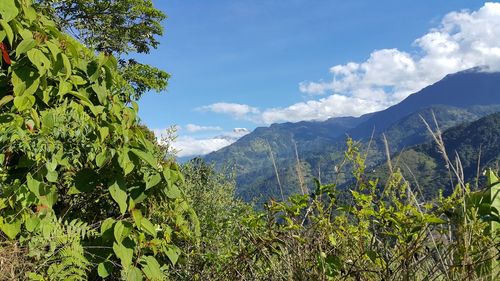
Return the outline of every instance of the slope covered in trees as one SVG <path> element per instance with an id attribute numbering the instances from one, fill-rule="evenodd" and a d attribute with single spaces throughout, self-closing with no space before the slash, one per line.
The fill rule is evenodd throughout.
<path id="1" fill-rule="evenodd" d="M 342 159 L 345 148 L 345 138 L 348 134 L 366 145 L 370 144 L 369 166 L 376 165 L 385 159 L 385 147 L 382 133 L 388 141 L 391 153 L 399 152 L 402 148 L 430 140 L 427 130 L 419 115 L 430 118 L 433 111 L 442 129 L 477 119 L 500 110 L 500 73 L 486 72 L 477 68 L 450 75 L 412 95 L 400 103 L 382 111 L 355 118 L 335 118 L 322 122 L 307 122 L 274 124 L 268 128 L 260 128 L 229 146 L 204 157 L 208 162 L 213 162 L 217 166 L 232 169 L 236 175 L 237 185 L 237 194 L 248 200 L 259 198 L 264 201 L 268 198 L 280 198 L 282 193 L 286 195 L 312 188 L 315 177 L 325 182 L 334 180 L 347 181 L 348 177 L 339 179 L 332 167 L 338 164 Z"/>
<path id="2" fill-rule="evenodd" d="M 485 183 L 481 181 L 482 175 L 487 168 L 498 169 L 500 157 L 500 113 L 496 113 L 472 122 L 468 122 L 446 130 L 442 135 L 442 140 L 446 151 L 447 157 L 453 161 L 454 165 L 448 168 L 445 162 L 445 157 L 434 140 L 408 148 L 392 157 L 396 167 L 400 168 L 402 172 L 409 181 L 420 187 L 419 192 L 427 199 L 436 197 L 440 189 L 447 195 L 451 193 L 453 186 L 459 184 L 458 179 L 454 175 L 454 169 L 463 172 L 463 181 L 472 183 L 471 188 L 477 188 Z M 377 176 L 381 176 L 388 173 L 386 168 L 383 164 L 378 170 Z"/>
<path id="3" fill-rule="evenodd" d="M 370 148 L 369 166 L 374 166 L 385 160 L 385 150 L 384 137 L 388 140 L 390 152 L 395 153 L 406 147 L 429 141 L 430 137 L 420 115 L 430 120 L 433 114 L 443 130 L 459 124 L 476 120 L 486 115 L 500 111 L 500 86 L 500 73 L 485 73 L 472 70 L 448 76 L 440 82 L 412 95 L 402 102 L 386 110 L 370 114 L 357 118 L 335 118 L 322 122 L 307 122 L 274 124 L 267 128 L 258 128 L 232 145 L 203 157 L 209 162 L 215 163 L 217 167 L 232 169 L 236 175 L 238 194 L 247 200 L 254 198 L 281 198 L 280 184 L 284 195 L 299 192 L 303 189 L 312 188 L 314 176 L 324 182 L 335 180 L 346 181 L 348 177 L 339 179 L 333 167 L 341 162 L 345 149 L 345 135 L 353 135 L 364 144 L 364 149 Z M 470 99 L 470 94 L 478 97 L 477 103 Z M 469 104 L 456 102 L 456 100 L 467 99 Z M 468 81 L 467 88 L 462 87 L 461 81 Z M 459 86 L 463 89 L 459 92 L 454 92 Z M 489 99 L 490 104 L 484 103 Z"/>

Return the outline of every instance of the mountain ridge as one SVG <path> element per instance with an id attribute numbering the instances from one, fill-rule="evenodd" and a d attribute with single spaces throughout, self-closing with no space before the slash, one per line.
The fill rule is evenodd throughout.
<path id="1" fill-rule="evenodd" d="M 313 176 L 321 175 L 322 165 L 330 169 L 342 158 L 347 134 L 366 144 L 373 133 L 375 140 L 371 153 L 373 160 L 369 165 L 374 165 L 383 158 L 381 134 L 385 133 L 389 140 L 391 152 L 395 153 L 405 147 L 428 141 L 426 129 L 420 118 L 422 114 L 429 120 L 434 113 L 445 129 L 462 123 L 476 120 L 484 116 L 500 110 L 500 72 L 487 72 L 477 69 L 450 74 L 441 80 L 411 95 L 401 102 L 384 110 L 357 117 L 349 117 L 331 118 L 324 121 L 305 121 L 294 123 L 274 124 L 268 127 L 260 127 L 229 146 L 205 156 L 205 160 L 215 164 L 217 168 L 229 167 L 236 173 L 237 191 L 242 197 L 248 200 L 263 193 L 268 197 L 276 195 L 278 178 L 282 178 L 281 183 L 286 194 L 296 193 L 299 180 L 296 175 L 298 162 L 307 183 L 311 183 Z M 323 173 L 325 180 L 331 180 L 330 172 Z"/>

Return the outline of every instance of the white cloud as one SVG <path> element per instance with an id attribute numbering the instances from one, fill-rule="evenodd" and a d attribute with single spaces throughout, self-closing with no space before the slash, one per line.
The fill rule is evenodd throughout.
<path id="1" fill-rule="evenodd" d="M 188 132 L 193 133 L 199 132 L 214 131 L 220 131 L 224 130 L 220 127 L 218 126 L 202 126 L 194 124 L 188 124 L 182 128 Z"/>
<path id="2" fill-rule="evenodd" d="M 360 115 L 367 111 L 371 112 L 383 109 L 385 106 L 381 104 L 373 103 L 363 99 L 334 94 L 326 98 L 316 100 L 312 100 L 305 102 L 297 103 L 286 108 L 269 109 L 262 113 L 262 121 L 267 124 L 282 121 L 296 122 L 306 120 L 320 120 L 332 115 L 333 112 L 339 116 L 356 115 Z"/>
<path id="3" fill-rule="evenodd" d="M 333 117 L 350 115 L 355 116 L 385 108 L 400 101 L 420 89 L 439 80 L 447 74 L 478 66 L 488 66 L 490 70 L 500 70 L 500 3 L 487 3 L 477 11 L 464 11 L 448 13 L 442 20 L 440 25 L 414 41 L 415 50 L 411 54 L 395 49 L 385 49 L 373 51 L 365 62 L 351 62 L 341 65 L 336 65 L 330 68 L 333 77 L 331 81 L 305 82 L 299 84 L 299 89 L 304 93 L 312 95 L 318 95 L 331 94 L 328 97 L 294 104 L 285 108 L 274 108 L 263 111 L 261 121 L 268 124 L 273 122 L 308 120 L 316 119 L 321 120 Z"/>
<path id="4" fill-rule="evenodd" d="M 260 113 L 259 109 L 250 106 L 245 104 L 231 103 L 219 102 L 221 103 L 216 103 L 200 107 L 195 110 L 202 111 L 209 111 L 211 112 L 227 114 L 239 119 L 249 119 L 248 115 L 252 114 L 256 114 Z"/>
<path id="5" fill-rule="evenodd" d="M 177 156 L 181 157 L 190 156 L 204 155 L 209 153 L 220 149 L 233 143 L 234 141 L 229 139 L 219 138 L 214 138 L 198 139 L 191 137 L 179 137 L 173 144 L 173 146 L 178 152 Z"/>
<path id="6" fill-rule="evenodd" d="M 236 128 L 229 132 L 225 132 L 218 136 L 213 137 L 209 138 L 196 138 L 189 136 L 180 136 L 172 143 L 172 147 L 177 151 L 178 151 L 177 156 L 182 157 L 204 155 L 214 151 L 218 150 L 231 144 L 235 142 L 240 138 L 251 132 L 245 128 Z"/>

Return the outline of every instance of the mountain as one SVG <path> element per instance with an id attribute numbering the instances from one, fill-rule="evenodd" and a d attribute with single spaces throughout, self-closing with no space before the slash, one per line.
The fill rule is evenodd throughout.
<path id="1" fill-rule="evenodd" d="M 368 120 L 349 132 L 354 137 L 365 137 L 367 132 L 371 132 L 374 128 L 379 131 L 382 131 L 395 122 L 413 112 L 420 109 L 434 105 L 445 105 L 463 108 L 473 105 L 489 105 L 498 103 L 500 100 L 500 72 L 482 72 L 480 67 L 448 75 L 441 80 L 434 84 L 424 88 L 418 92 L 411 95 L 399 103 L 384 110 L 376 113 Z"/>
<path id="2" fill-rule="evenodd" d="M 481 179 L 480 175 L 488 168 L 498 169 L 500 158 L 500 113 L 494 113 L 473 122 L 467 122 L 449 129 L 442 133 L 442 138 L 445 145 L 446 154 L 454 164 L 458 158 L 461 166 L 459 170 L 463 173 L 465 182 L 472 183 L 472 187 Z M 394 168 L 399 168 L 405 177 L 412 185 L 414 191 L 426 198 L 431 198 L 437 195 L 439 190 L 443 190 L 445 195 L 450 194 L 453 188 L 458 182 L 453 170 L 449 171 L 442 154 L 433 140 L 403 150 L 392 156 Z M 388 169 L 385 165 L 381 165 L 374 169 L 373 176 L 384 179 Z"/>
<path id="3" fill-rule="evenodd" d="M 420 116 L 431 121 L 434 115 L 443 130 L 466 122 L 470 122 L 500 110 L 500 72 L 484 72 L 477 68 L 445 76 L 442 80 L 411 95 L 401 102 L 384 110 L 359 117 L 350 117 L 332 118 L 323 122 L 307 121 L 292 123 L 274 124 L 266 128 L 258 128 L 231 145 L 205 156 L 206 161 L 214 163 L 219 168 L 229 168 L 236 176 L 238 194 L 246 200 L 258 198 L 265 200 L 271 197 L 280 198 L 282 192 L 285 196 L 302 191 L 312 184 L 312 177 L 318 178 L 324 183 L 335 179 L 341 182 L 349 178 L 334 178 L 334 168 L 344 157 L 345 141 L 347 135 L 361 141 L 365 149 L 370 142 L 369 165 L 374 166 L 384 160 L 384 145 L 382 141 L 382 133 L 387 137 L 391 153 L 398 153 L 402 148 L 429 141 L 429 136 Z M 369 140 L 373 133 L 373 141 Z"/>

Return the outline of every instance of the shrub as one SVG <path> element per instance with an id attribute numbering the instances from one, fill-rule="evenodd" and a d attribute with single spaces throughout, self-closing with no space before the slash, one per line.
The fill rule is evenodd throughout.
<path id="1" fill-rule="evenodd" d="M 162 279 L 167 268 L 176 263 L 181 250 L 171 241 L 179 234 L 177 220 L 189 211 L 180 188 L 183 178 L 176 164 L 158 157 L 159 147 L 145 136 L 145 130 L 138 125 L 138 105 L 129 99 L 134 91 L 117 72 L 117 62 L 113 56 L 102 54 L 96 55 L 69 36 L 59 31 L 53 22 L 35 11 L 27 0 L 3 0 L 0 9 L 0 38 L 2 53 L 0 73 L 0 232 L 2 240 L 9 239 L 26 248 L 28 259 L 36 265 L 28 277 L 40 280 L 49 276 L 51 280 L 81 279 L 86 280 L 94 276 L 114 278 L 123 277 L 131 280 Z M 179 211 L 164 215 L 163 221 L 152 222 L 148 206 L 156 202 Z M 190 227 L 184 227 L 184 236 L 190 235 Z"/>

